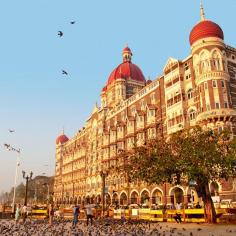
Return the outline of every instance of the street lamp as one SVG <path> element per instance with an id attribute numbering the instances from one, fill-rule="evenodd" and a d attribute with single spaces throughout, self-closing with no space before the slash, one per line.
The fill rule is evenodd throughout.
<path id="1" fill-rule="evenodd" d="M 25 194 L 25 198 L 24 205 L 27 206 L 27 201 L 28 187 L 28 181 L 32 179 L 33 174 L 32 170 L 29 174 L 29 176 L 27 173 L 27 176 L 25 171 L 22 171 L 23 178 L 26 180 Z"/>
<path id="2" fill-rule="evenodd" d="M 107 175 L 108 177 L 108 173 L 107 171 L 103 172 L 105 171 L 100 171 L 100 175 L 102 179 L 102 214 L 104 217 L 104 213 L 105 207 L 104 207 L 105 205 L 105 182 Z"/>
<path id="3" fill-rule="evenodd" d="M 16 162 L 15 177 L 14 183 L 13 194 L 12 207 L 12 211 L 14 214 L 15 208 L 15 202 L 16 188 L 18 173 L 18 167 L 20 164 L 20 149 L 17 149 L 13 147 L 9 144 L 6 144 L 5 142 L 4 147 L 6 147 L 9 151 L 13 151 L 18 153 Z"/>
<path id="4" fill-rule="evenodd" d="M 49 204 L 50 191 L 49 193 L 49 184 L 47 183 L 42 184 L 45 186 L 47 186 L 47 192 L 48 190 L 47 195 L 47 200 Z"/>

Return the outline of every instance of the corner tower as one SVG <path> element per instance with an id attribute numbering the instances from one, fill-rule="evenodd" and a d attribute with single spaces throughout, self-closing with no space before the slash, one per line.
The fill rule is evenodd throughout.
<path id="1" fill-rule="evenodd" d="M 198 110 L 197 123 L 205 124 L 207 126 L 211 126 L 211 128 L 221 127 L 222 130 L 227 122 L 231 124 L 230 120 L 235 112 L 232 108 L 230 97 L 229 84 L 229 75 L 227 67 L 226 46 L 224 42 L 224 33 L 219 25 L 205 18 L 204 10 L 201 3 L 200 12 L 200 22 L 195 25 L 192 30 L 189 37 L 193 61 L 193 66 L 195 75 L 196 91 L 198 95 Z"/>

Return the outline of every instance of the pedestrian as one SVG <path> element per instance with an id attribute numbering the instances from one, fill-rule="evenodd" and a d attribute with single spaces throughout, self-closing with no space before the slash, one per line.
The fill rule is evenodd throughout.
<path id="1" fill-rule="evenodd" d="M 96 205 L 94 204 L 90 204 L 90 201 L 88 201 L 87 205 L 85 207 L 86 216 L 87 220 L 87 227 L 89 224 L 89 220 L 91 224 L 92 226 L 93 220 L 93 212 L 92 208 Z"/>
<path id="2" fill-rule="evenodd" d="M 176 213 L 173 218 L 174 218 L 177 223 L 181 223 L 182 222 L 181 217 L 181 215 L 176 212 Z"/>
<path id="3" fill-rule="evenodd" d="M 196 207 L 197 209 L 201 209 L 201 204 L 200 206 L 199 202 L 197 202 Z"/>
<path id="4" fill-rule="evenodd" d="M 49 204 L 48 209 L 49 223 L 49 225 L 52 225 L 53 220 L 54 212 L 53 204 L 51 204 L 53 203 Z"/>
<path id="5" fill-rule="evenodd" d="M 182 203 L 178 202 L 179 203 L 176 203 L 175 209 L 177 210 L 181 210 L 182 206 Z"/>
<path id="6" fill-rule="evenodd" d="M 25 203 L 24 206 L 23 206 L 21 211 L 22 213 L 23 221 L 23 225 L 25 223 L 27 216 L 27 207 Z"/>
<path id="7" fill-rule="evenodd" d="M 19 221 L 21 212 L 20 209 L 20 204 L 18 204 L 16 205 L 15 216 L 15 223 L 17 224 Z"/>
<path id="8" fill-rule="evenodd" d="M 73 218 L 72 227 L 75 227 L 77 225 L 80 212 L 80 207 L 77 205 L 76 204 L 73 208 Z"/>

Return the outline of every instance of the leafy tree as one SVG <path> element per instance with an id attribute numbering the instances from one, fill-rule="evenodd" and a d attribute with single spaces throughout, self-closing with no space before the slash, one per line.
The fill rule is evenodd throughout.
<path id="1" fill-rule="evenodd" d="M 164 181 L 173 184 L 182 184 L 187 185 L 190 180 L 196 181 L 196 190 L 203 200 L 204 204 L 205 213 L 207 217 L 207 222 L 216 223 L 216 214 L 210 193 L 209 184 L 213 181 L 218 181 L 223 179 L 227 180 L 231 177 L 236 176 L 236 158 L 235 154 L 236 150 L 236 140 L 231 138 L 230 132 L 214 133 L 208 130 L 204 131 L 199 126 L 191 129 L 176 133 L 167 140 L 158 138 L 149 142 L 145 145 L 140 147 L 134 147 L 127 163 L 127 170 L 132 181 L 137 180 L 141 180 L 151 184 L 160 184 Z"/>

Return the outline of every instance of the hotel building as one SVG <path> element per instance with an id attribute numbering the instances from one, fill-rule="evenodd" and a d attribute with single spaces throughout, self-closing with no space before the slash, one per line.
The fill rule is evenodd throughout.
<path id="1" fill-rule="evenodd" d="M 95 106 L 90 116 L 82 129 L 69 139 L 64 133 L 56 139 L 56 162 L 54 192 L 55 201 L 61 203 L 83 202 L 87 197 L 97 202 L 101 202 L 102 182 L 101 171 L 107 173 L 105 184 L 106 202 L 123 204 L 132 203 L 175 203 L 179 201 L 185 203 L 198 201 L 197 193 L 190 186 L 173 186 L 168 184 L 148 186 L 144 183 L 128 183 L 125 176 L 112 170 L 119 162 L 120 151 L 133 149 L 134 143 L 138 146 L 143 144 L 148 140 L 159 136 L 166 137 L 176 131 L 197 125 L 221 131 L 227 127 L 231 129 L 233 134 L 236 134 L 236 49 L 224 43 L 224 34 L 219 25 L 205 18 L 204 11 L 201 6 L 201 19 L 192 29 L 189 38 L 192 53 L 182 60 L 169 58 L 163 70 L 163 74 L 154 80 L 146 80 L 140 68 L 132 62 L 132 50 L 127 46 L 122 50 L 122 62 L 111 73 L 101 93 L 101 106 Z M 212 195 L 222 198 L 236 198 L 236 183 L 233 181 L 223 182 L 212 183 L 210 187 Z"/>

